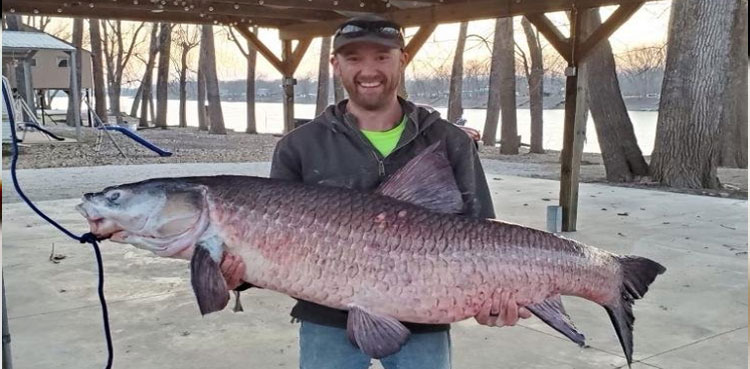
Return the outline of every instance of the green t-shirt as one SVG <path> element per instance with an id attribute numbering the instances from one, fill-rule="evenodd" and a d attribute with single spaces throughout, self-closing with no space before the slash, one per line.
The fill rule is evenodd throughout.
<path id="1" fill-rule="evenodd" d="M 404 130 L 407 118 L 405 114 L 399 124 L 387 131 L 376 131 L 360 130 L 364 135 L 381 154 L 384 157 L 388 156 L 396 147 Z"/>

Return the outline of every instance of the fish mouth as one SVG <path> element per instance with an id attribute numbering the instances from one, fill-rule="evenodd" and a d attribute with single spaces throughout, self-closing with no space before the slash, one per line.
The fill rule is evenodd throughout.
<path id="1" fill-rule="evenodd" d="M 112 237 L 118 233 L 122 233 L 124 230 L 118 226 L 112 220 L 96 214 L 96 212 L 88 210 L 84 203 L 83 203 L 76 206 L 76 210 L 87 220 L 89 226 L 90 232 L 99 239 L 107 239 Z"/>

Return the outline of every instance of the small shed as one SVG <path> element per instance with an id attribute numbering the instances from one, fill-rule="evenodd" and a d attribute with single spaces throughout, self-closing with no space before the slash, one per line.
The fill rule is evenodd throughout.
<path id="1" fill-rule="evenodd" d="M 2 36 L 2 53 L 3 63 L 19 63 L 28 58 L 32 79 L 31 83 L 34 89 L 68 89 L 70 82 L 70 68 L 69 53 L 75 50 L 75 46 L 46 33 L 38 31 L 34 32 L 24 31 L 5 31 Z M 82 49 L 81 66 L 81 89 L 93 89 L 93 78 L 90 52 Z M 8 68 L 11 86 L 15 88 L 15 79 L 13 75 L 13 68 Z"/>
<path id="2" fill-rule="evenodd" d="M 8 78 L 12 88 L 17 88 L 19 83 L 24 83 L 26 89 L 19 89 L 27 92 L 27 96 L 21 96 L 32 109 L 35 105 L 34 90 L 47 90 L 51 89 L 64 90 L 73 90 L 74 96 L 79 96 L 76 100 L 80 100 L 80 90 L 93 88 L 93 78 L 91 52 L 81 49 L 81 60 L 76 60 L 75 46 L 51 35 L 38 30 L 30 29 L 21 31 L 14 31 L 4 30 L 2 36 L 2 52 L 3 72 Z M 70 87 L 76 63 L 81 63 L 80 86 Z M 16 76 L 16 68 L 20 63 L 25 71 L 25 81 L 20 82 Z"/>

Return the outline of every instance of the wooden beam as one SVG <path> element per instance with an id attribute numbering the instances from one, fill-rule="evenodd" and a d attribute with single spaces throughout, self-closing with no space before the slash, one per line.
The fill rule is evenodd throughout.
<path id="1" fill-rule="evenodd" d="M 253 48 L 266 58 L 267 61 L 283 75 L 285 72 L 284 63 L 276 57 L 273 52 L 264 45 L 254 33 L 244 26 L 236 26 L 235 28 L 239 33 L 243 35 Z"/>
<path id="2" fill-rule="evenodd" d="M 411 27 L 433 23 L 441 24 L 484 19 L 490 19 L 536 13 L 566 11 L 574 8 L 583 9 L 602 6 L 639 3 L 645 0 L 499 0 L 469 0 L 462 2 L 452 2 L 448 4 L 435 4 L 431 6 L 403 9 L 392 9 L 379 14 L 406 27 Z M 322 22 L 312 22 L 289 25 L 280 27 L 280 38 L 285 39 L 298 39 L 310 37 L 327 36 L 332 34 L 340 22 L 334 21 L 326 21 Z"/>
<path id="3" fill-rule="evenodd" d="M 339 0 L 337 5 L 333 5 L 333 0 L 263 0 L 263 6 L 283 8 L 311 9 L 350 12 L 376 13 L 388 10 L 384 2 L 368 0 L 364 1 L 364 7 L 360 6 L 363 2 L 359 1 L 343 0 Z M 258 4 L 260 0 L 220 0 L 228 3 L 251 4 Z"/>
<path id="4" fill-rule="evenodd" d="M 296 83 L 291 72 L 284 73 L 284 76 L 282 82 L 284 94 L 283 106 L 284 120 L 284 134 L 288 133 L 294 129 L 294 86 Z M 282 40 L 282 49 L 283 61 L 288 64 L 292 63 L 293 56 L 292 45 L 292 40 Z"/>
<path id="5" fill-rule="evenodd" d="M 582 59 L 601 41 L 608 38 L 634 14 L 645 2 L 620 5 L 617 10 L 588 37 L 585 41 L 581 43 L 578 51 L 579 59 Z"/>
<path id="6" fill-rule="evenodd" d="M 433 32 L 437 26 L 437 24 L 426 24 L 420 27 L 416 34 L 410 39 L 409 43 L 405 46 L 404 50 L 408 55 L 407 65 L 411 62 L 416 54 L 421 48 Z"/>
<path id="7" fill-rule="evenodd" d="M 544 13 L 536 13 L 534 14 L 527 14 L 525 16 L 547 40 L 564 59 L 569 63 L 571 62 L 571 47 L 569 41 L 548 18 Z"/>
<path id="8" fill-rule="evenodd" d="M 293 76 L 301 61 L 310 45 L 313 39 L 310 38 L 299 40 L 299 42 L 293 52 L 289 61 L 285 61 L 285 65 L 288 75 Z"/>
<path id="9" fill-rule="evenodd" d="M 244 16 L 249 17 L 277 19 L 288 19 L 297 21 L 312 20 L 334 20 L 344 18 L 339 14 L 333 11 L 301 9 L 297 8 L 282 9 L 254 4 L 248 4 L 217 2 L 203 2 L 196 4 L 191 3 L 184 5 L 179 2 L 169 1 L 163 5 L 157 2 L 152 2 L 148 0 L 136 0 L 137 4 L 129 2 L 126 9 L 133 11 L 139 10 L 156 14 L 163 13 L 195 13 L 214 16 L 223 15 L 238 17 Z M 56 0 L 37 0 L 32 3 L 37 6 L 46 5 L 53 7 L 60 7 L 64 11 L 69 8 L 81 8 L 88 9 L 93 12 L 100 12 L 105 11 L 111 15 L 123 9 L 123 3 L 109 0 L 91 0 L 66 2 L 63 6 Z"/>
<path id="10" fill-rule="evenodd" d="M 564 120 L 563 147 L 561 154 L 560 192 L 559 201 L 563 213 L 562 231 L 575 231 L 576 227 L 578 191 L 578 186 L 580 167 L 581 152 L 576 152 L 576 132 L 577 124 L 586 124 L 577 121 L 578 89 L 580 85 L 578 78 L 578 59 L 574 50 L 580 42 L 578 35 L 582 11 L 575 9 L 571 11 L 570 36 L 571 49 L 569 65 L 566 72 L 565 116 Z M 579 147 L 582 151 L 582 142 Z"/>
<path id="11" fill-rule="evenodd" d="M 199 24 L 220 24 L 224 25 L 235 24 L 251 24 L 263 27 L 276 27 L 289 24 L 290 20 L 245 17 L 234 15 L 215 15 L 211 14 L 201 17 L 199 12 L 183 12 L 166 11 L 157 13 L 149 11 L 135 10 L 129 8 L 106 11 L 86 6 L 56 6 L 52 3 L 39 3 L 20 0 L 7 0 L 2 3 L 2 12 L 9 12 L 12 8 L 17 14 L 30 15 L 44 15 L 56 17 L 65 17 L 103 19 L 113 19 L 133 21 L 182 23 Z"/>

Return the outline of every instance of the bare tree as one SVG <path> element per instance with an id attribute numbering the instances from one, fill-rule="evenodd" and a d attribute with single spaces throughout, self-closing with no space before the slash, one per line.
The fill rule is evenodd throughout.
<path id="1" fill-rule="evenodd" d="M 465 49 L 466 38 L 467 36 L 468 22 L 460 22 L 459 31 L 452 67 L 450 81 L 448 105 L 447 116 L 447 120 L 452 123 L 457 121 L 463 114 L 462 98 L 463 90 L 463 56 Z"/>
<path id="2" fill-rule="evenodd" d="M 202 65 L 203 69 L 206 88 L 206 94 L 208 102 L 209 129 L 209 133 L 216 134 L 226 134 L 226 130 L 224 125 L 222 109 L 220 99 L 218 81 L 216 70 L 214 39 L 213 28 L 211 25 L 202 25 L 201 49 L 202 48 L 201 58 L 206 58 Z"/>
<path id="3" fill-rule="evenodd" d="M 172 24 L 168 23 L 161 23 L 158 40 L 158 49 L 159 57 L 157 73 L 157 83 L 156 98 L 157 104 L 155 126 L 163 129 L 167 128 L 168 92 L 169 68 L 170 64 Z"/>
<path id="4" fill-rule="evenodd" d="M 748 98 L 748 58 L 748 4 L 747 0 L 740 0 L 740 11 L 736 12 L 731 35 L 732 40 L 729 72 L 727 76 L 728 97 L 724 101 L 724 113 L 722 117 L 723 140 L 720 166 L 746 168 L 748 167 L 748 106 L 746 102 Z"/>
<path id="5" fill-rule="evenodd" d="M 139 127 L 148 127 L 149 104 L 152 100 L 153 78 L 153 71 L 159 49 L 158 24 L 153 22 L 151 30 L 149 53 L 147 61 L 145 63 L 146 65 L 144 75 L 141 84 L 141 111 L 139 119 Z M 153 116 L 153 109 L 150 114 Z"/>
<path id="6" fill-rule="evenodd" d="M 71 76 L 71 80 L 68 90 L 68 105 L 66 117 L 67 124 L 71 126 L 75 126 L 77 120 L 76 115 L 80 118 L 81 110 L 80 111 L 81 89 L 81 71 L 83 32 L 83 19 L 79 18 L 75 18 L 73 21 L 73 44 L 75 47 L 74 65 L 69 65 L 70 69 L 76 67 Z M 77 86 L 74 90 L 73 86 Z M 75 83 L 72 79 L 75 78 Z"/>
<path id="7" fill-rule="evenodd" d="M 515 87 L 515 62 L 513 36 L 513 21 L 511 17 L 496 19 L 491 63 L 487 110 L 487 116 L 483 135 L 484 142 L 492 147 L 495 143 L 498 116 L 502 113 L 501 132 L 501 141 L 500 154 L 518 154 L 519 143 L 517 131 Z"/>
<path id="8" fill-rule="evenodd" d="M 319 63 L 319 67 L 317 83 L 316 104 L 316 116 L 322 114 L 325 109 L 328 105 L 329 88 L 330 80 L 330 64 L 331 36 L 321 38 L 321 45 Z"/>
<path id="9" fill-rule="evenodd" d="M 625 82 L 632 84 L 635 89 L 638 96 L 647 96 L 648 94 L 657 92 L 663 78 L 664 62 L 666 43 L 659 45 L 652 45 L 635 48 L 616 55 L 619 74 Z"/>
<path id="10" fill-rule="evenodd" d="M 629 117 L 621 92 L 616 72 L 614 58 L 608 40 L 603 40 L 592 50 L 582 64 L 581 68 L 586 68 L 587 77 L 587 98 L 589 107 L 594 123 L 606 172 L 607 180 L 613 182 L 623 182 L 632 181 L 638 177 L 648 175 L 648 168 L 637 142 L 632 123 Z M 582 34 L 585 35 L 591 32 L 601 24 L 601 19 L 598 8 L 585 11 L 583 17 Z"/>
<path id="11" fill-rule="evenodd" d="M 26 72 L 23 63 L 17 63 L 14 69 L 15 79 L 15 85 L 19 95 L 23 97 L 29 106 L 33 108 L 34 106 L 33 91 L 27 91 L 26 79 Z M 7 29 L 13 31 L 21 31 L 23 23 L 21 16 L 12 14 L 3 14 Z M 26 114 L 24 111 L 24 118 Z"/>
<path id="12" fill-rule="evenodd" d="M 24 23 L 43 32 L 45 31 L 47 27 L 50 23 L 52 19 L 50 16 L 25 16 L 23 22 Z"/>
<path id="13" fill-rule="evenodd" d="M 118 124 L 122 122 L 122 117 L 120 105 L 121 88 L 123 80 L 123 73 L 127 66 L 130 59 L 139 40 L 138 35 L 144 26 L 143 22 L 136 25 L 131 34 L 131 40 L 126 47 L 123 41 L 123 32 L 121 21 L 106 21 L 102 23 L 102 31 L 104 40 L 103 47 L 107 69 L 107 82 L 108 86 L 107 90 L 109 95 L 110 111 L 115 115 Z"/>
<path id="14" fill-rule="evenodd" d="M 521 20 L 522 27 L 524 31 L 531 60 L 530 69 L 526 63 L 525 57 L 524 62 L 525 70 L 528 82 L 529 94 L 529 106 L 531 122 L 530 127 L 530 152 L 535 153 L 544 153 L 543 142 L 543 127 L 544 69 L 541 43 L 540 38 L 527 19 L 524 16 Z"/>
<path id="15" fill-rule="evenodd" d="M 205 48 L 203 42 L 203 30 L 201 25 L 201 42 L 199 50 L 199 59 L 197 77 L 197 102 L 198 124 L 199 131 L 208 131 L 209 125 L 206 107 L 206 91 L 205 68 L 206 59 L 205 52 Z"/>
<path id="16" fill-rule="evenodd" d="M 243 47 L 238 38 L 233 32 L 232 27 L 228 27 L 230 39 L 234 42 L 246 59 L 246 115 L 247 123 L 245 132 L 249 134 L 257 134 L 255 111 L 255 88 L 257 52 L 250 42 L 251 41 L 246 41 L 246 47 Z M 258 30 L 258 27 L 251 27 L 250 32 L 257 34 Z"/>
<path id="17" fill-rule="evenodd" d="M 89 19 L 89 30 L 91 47 L 92 63 L 92 70 L 94 82 L 94 89 L 95 109 L 96 113 L 102 120 L 105 124 L 107 121 L 106 94 L 104 76 L 104 70 L 102 50 L 102 42 L 100 30 L 100 24 L 98 19 Z"/>
<path id="18" fill-rule="evenodd" d="M 188 55 L 192 49 L 199 45 L 199 37 L 198 28 L 194 26 L 179 25 L 176 30 L 176 37 L 177 41 L 180 46 L 179 77 L 179 127 L 183 128 L 187 127 L 186 109 L 187 91 Z"/>
<path id="19" fill-rule="evenodd" d="M 651 172 L 654 179 L 667 186 L 693 188 L 720 188 L 720 183 L 716 173 L 721 154 L 722 132 L 722 117 L 725 112 L 725 99 L 736 98 L 730 95 L 731 88 L 727 80 L 732 62 L 731 38 L 734 16 L 741 8 L 739 0 L 684 0 L 673 2 L 669 28 L 667 55 L 654 150 L 652 155 Z"/>

